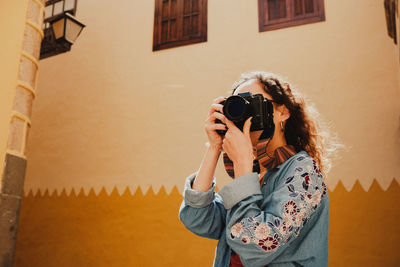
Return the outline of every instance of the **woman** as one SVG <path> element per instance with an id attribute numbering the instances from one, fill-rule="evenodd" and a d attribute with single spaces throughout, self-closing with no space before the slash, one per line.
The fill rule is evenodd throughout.
<path id="1" fill-rule="evenodd" d="M 241 266 L 267 266 L 271 267 L 296 266 L 316 266 L 320 267 L 328 265 L 328 243 L 329 199 L 323 175 L 329 169 L 329 162 L 324 155 L 326 142 L 316 124 L 311 118 L 312 113 L 306 106 L 303 99 L 298 93 L 292 92 L 290 85 L 277 75 L 265 72 L 253 72 L 244 75 L 234 86 L 233 95 L 245 92 L 260 94 L 272 101 L 274 109 L 273 118 L 275 129 L 272 138 L 262 139 L 262 131 L 250 131 L 251 117 L 246 121 L 241 131 L 221 113 L 223 97 L 216 98 L 210 108 L 204 128 L 210 141 L 198 171 L 187 177 L 183 194 L 184 198 L 179 213 L 180 219 L 189 230 L 198 235 L 219 240 L 214 260 L 214 267 Z M 234 179 L 215 193 L 215 178 L 213 178 L 218 159 L 222 151 L 226 170 Z M 256 158 L 259 164 L 259 172 L 253 172 L 253 163 Z M 225 136 L 221 137 L 215 130 L 227 130 Z M 217 119 L 223 123 L 215 123 Z"/>

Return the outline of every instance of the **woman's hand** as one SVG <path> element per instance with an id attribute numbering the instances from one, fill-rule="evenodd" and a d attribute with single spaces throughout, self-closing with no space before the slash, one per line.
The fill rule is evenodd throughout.
<path id="1" fill-rule="evenodd" d="M 217 120 L 218 118 L 221 122 L 225 120 L 225 117 L 222 110 L 224 105 L 220 104 L 220 103 L 226 99 L 222 96 L 215 99 L 210 107 L 209 111 L 208 116 L 205 122 L 205 130 L 207 134 L 210 146 L 214 149 L 219 150 L 221 149 L 222 145 L 223 138 L 215 131 L 218 130 L 227 130 L 227 126 L 221 123 L 215 123 L 216 118 Z"/>
<path id="2" fill-rule="evenodd" d="M 248 173 L 251 173 L 253 169 L 253 159 L 254 159 L 252 142 L 251 141 L 250 134 L 251 118 L 247 119 L 243 127 L 243 132 L 239 129 L 236 126 L 233 122 L 226 118 L 222 121 L 227 125 L 228 129 L 223 140 L 222 147 L 232 161 L 234 166 L 235 178 L 239 177 Z"/>

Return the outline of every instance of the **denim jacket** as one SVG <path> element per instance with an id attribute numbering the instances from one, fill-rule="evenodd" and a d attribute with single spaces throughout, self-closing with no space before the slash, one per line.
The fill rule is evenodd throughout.
<path id="1" fill-rule="evenodd" d="M 179 218 L 189 230 L 200 236 L 219 240 L 216 248 L 213 267 L 228 267 L 232 250 L 239 255 L 244 266 L 256 267 L 260 266 L 277 267 L 300 266 L 320 267 L 328 266 L 328 235 L 329 213 L 329 198 L 326 186 L 323 180 L 323 176 L 315 160 L 304 151 L 300 151 L 275 168 L 268 170 L 263 178 L 261 186 L 257 173 L 251 173 L 238 177 L 215 193 L 215 176 L 211 188 L 206 192 L 199 192 L 192 189 L 192 185 L 197 173 L 194 173 L 187 177 L 183 194 L 183 200 L 179 212 Z"/>

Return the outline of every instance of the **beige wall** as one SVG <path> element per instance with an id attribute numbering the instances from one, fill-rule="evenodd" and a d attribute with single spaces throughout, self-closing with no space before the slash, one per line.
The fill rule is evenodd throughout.
<path id="1" fill-rule="evenodd" d="M 10 125 L 12 105 L 14 100 L 16 88 L 19 63 L 22 46 L 22 41 L 24 36 L 25 22 L 28 1 L 24 0 L 12 1 L 0 0 L 0 37 L 1 43 L 0 56 L 1 60 L 0 69 L 0 83 L 1 85 L 0 96 L 0 170 L 3 170 L 4 160 L 8 137 L 8 132 Z"/>
<path id="2" fill-rule="evenodd" d="M 92 186 L 97 193 L 103 185 L 109 192 L 115 184 L 121 192 L 127 185 L 134 191 L 139 184 L 145 192 L 151 184 L 156 192 L 163 184 L 169 192 L 175 184 L 181 190 L 184 177 L 197 168 L 201 159 L 206 139 L 203 128 L 203 124 L 209 104 L 217 95 L 224 95 L 241 72 L 257 69 L 268 70 L 284 75 L 302 90 L 331 123 L 349 149 L 336 164 L 328 178 L 328 186 L 332 190 L 340 179 L 349 191 L 357 178 L 367 191 L 374 177 L 385 190 L 393 178 L 400 179 L 400 155 L 397 129 L 399 124 L 400 102 L 397 71 L 396 48 L 386 32 L 383 3 L 373 0 L 325 1 L 326 21 L 262 33 L 258 33 L 257 4 L 244 1 L 209 1 L 208 13 L 208 42 L 152 53 L 152 42 L 154 1 L 79 1 L 77 17 L 88 24 L 70 52 L 40 61 L 40 71 L 37 99 L 33 106 L 32 129 L 27 149 L 29 163 L 24 191 L 46 188 L 50 191 L 83 187 L 86 193 Z M 221 185 L 229 181 L 220 163 L 216 174 Z"/>

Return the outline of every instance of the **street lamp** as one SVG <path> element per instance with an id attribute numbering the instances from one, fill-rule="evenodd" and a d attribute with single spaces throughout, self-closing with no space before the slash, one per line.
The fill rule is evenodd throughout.
<path id="1" fill-rule="evenodd" d="M 43 27 L 44 37 L 41 44 L 40 59 L 42 59 L 70 51 L 73 44 L 82 31 L 85 25 L 75 17 L 77 8 L 77 0 L 46 0 L 46 12 Z"/>
<path id="2" fill-rule="evenodd" d="M 58 42 L 68 42 L 69 44 L 73 44 L 85 26 L 84 24 L 79 21 L 73 16 L 70 14 L 66 12 L 64 12 L 62 16 L 55 19 L 56 20 L 49 21 L 52 26 L 54 33 L 55 40 Z"/>

